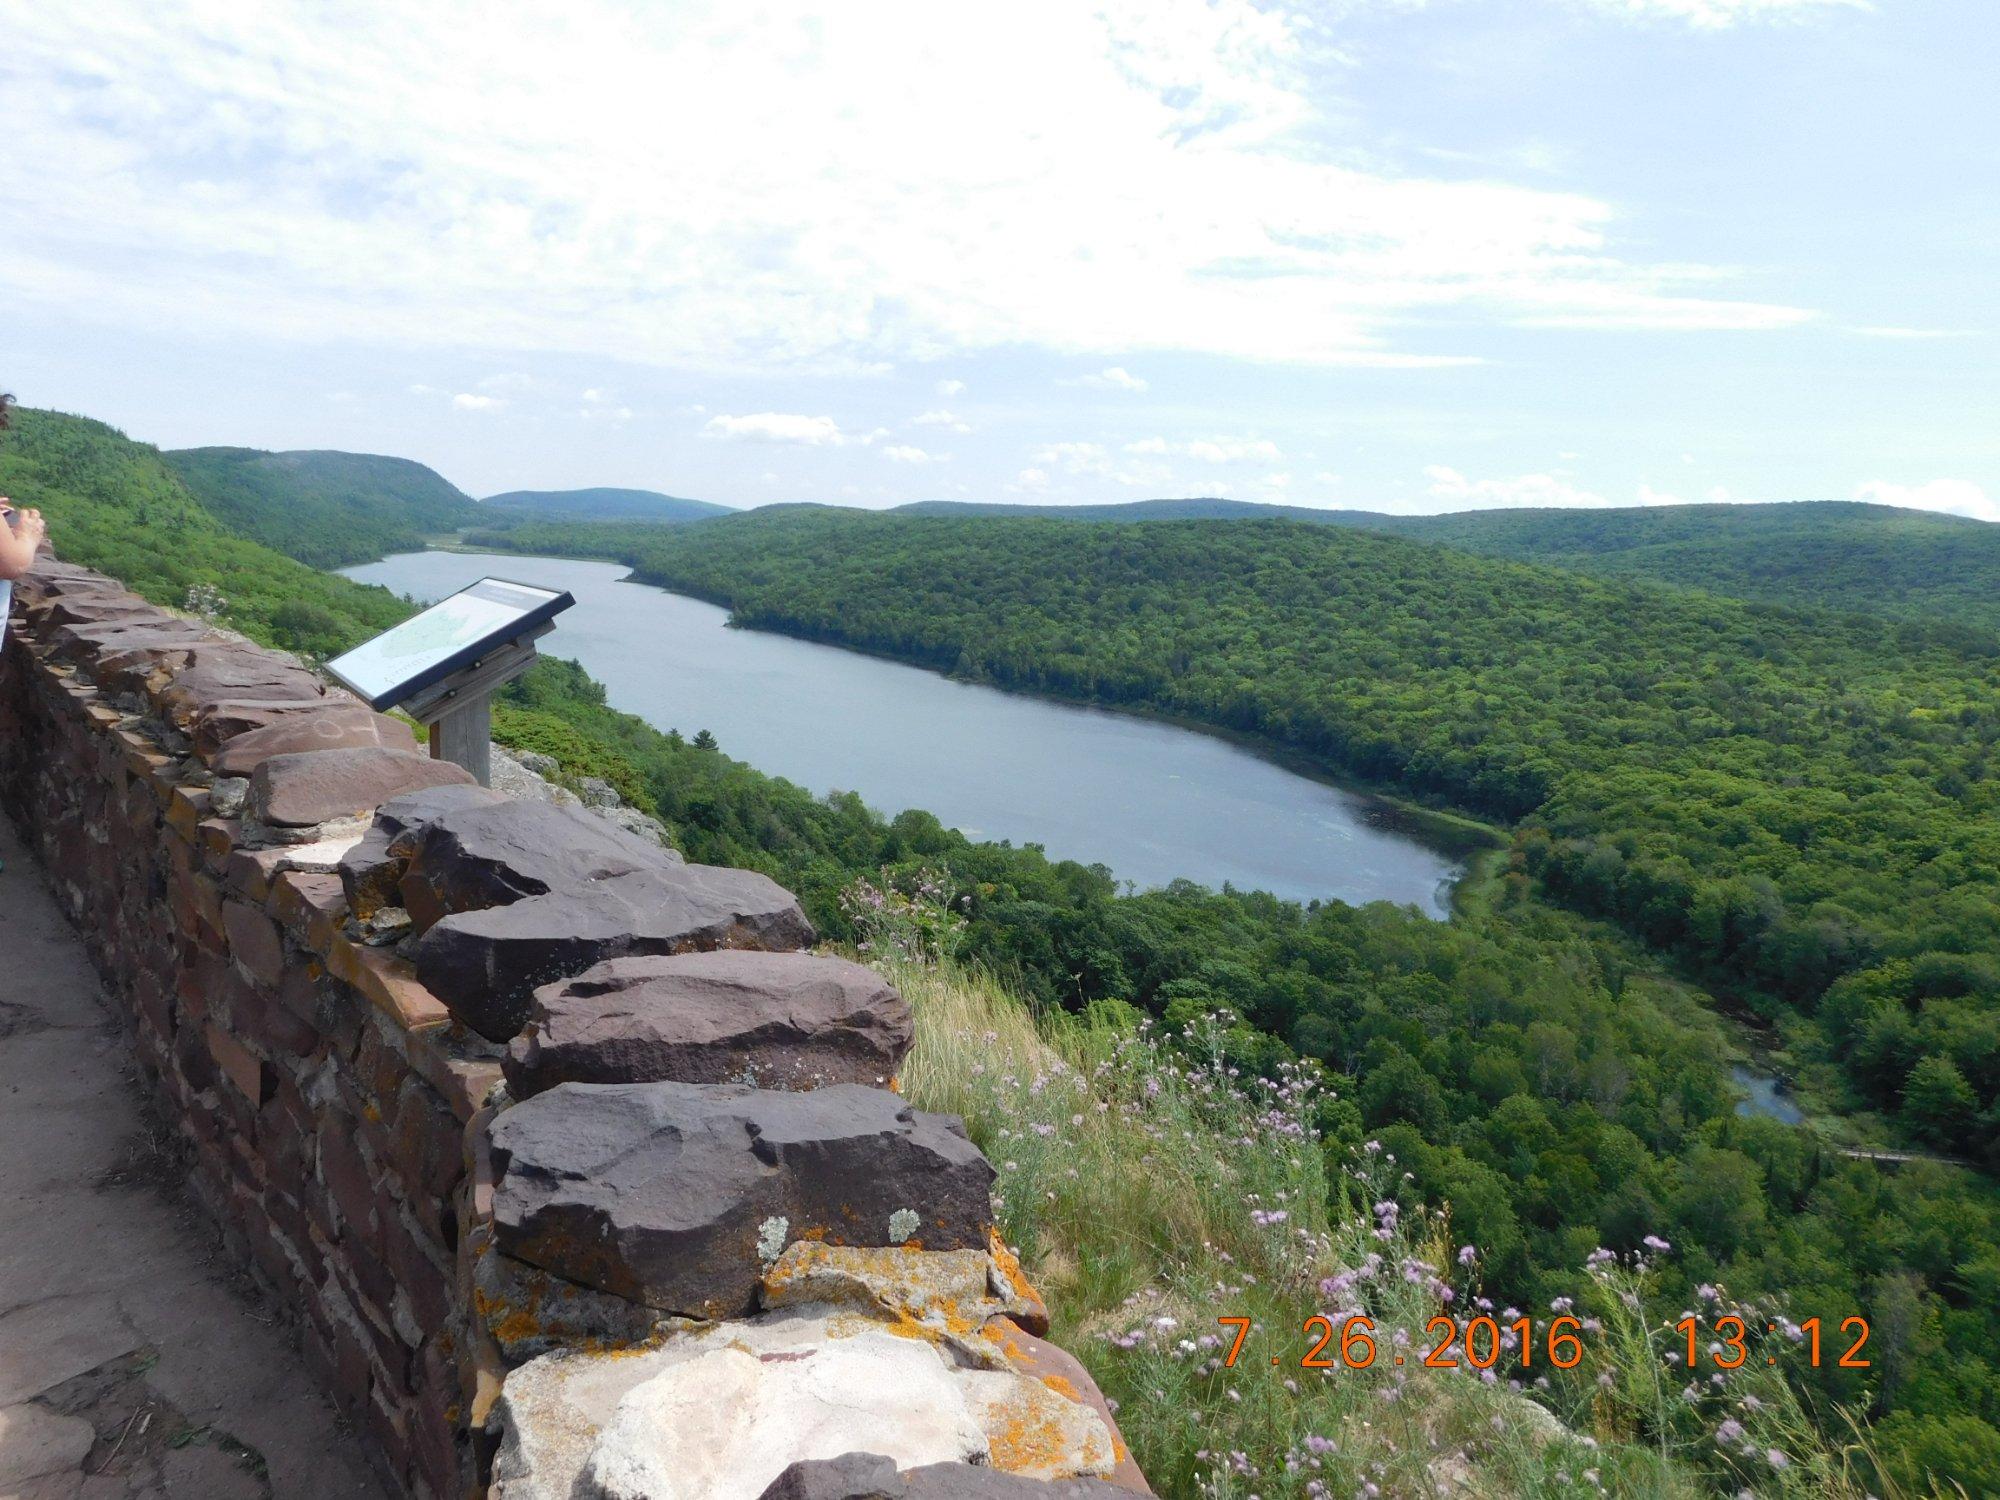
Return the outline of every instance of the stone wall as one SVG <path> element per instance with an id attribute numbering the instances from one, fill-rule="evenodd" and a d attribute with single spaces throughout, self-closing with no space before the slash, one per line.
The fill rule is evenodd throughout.
<path id="1" fill-rule="evenodd" d="M 1103 1401 L 1077 1362 L 1043 1341 L 1047 1315 L 991 1225 L 991 1169 L 956 1121 L 910 1110 L 893 1088 L 913 1027 L 903 1001 L 867 969 L 809 952 L 815 935 L 790 894 L 753 872 L 699 866 L 584 809 L 506 799 L 418 752 L 409 733 L 282 656 L 148 605 L 105 577 L 48 560 L 21 585 L 0 672 L 0 803 L 22 828 L 128 1019 L 143 1075 L 191 1150 L 191 1186 L 237 1254 L 294 1314 L 303 1347 L 397 1493 L 440 1500 L 490 1493 L 502 1500 L 1106 1494 L 1145 1489 Z"/>

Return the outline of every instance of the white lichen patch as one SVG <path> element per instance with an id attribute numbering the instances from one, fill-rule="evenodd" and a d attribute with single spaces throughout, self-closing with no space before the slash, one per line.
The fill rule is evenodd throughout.
<path id="1" fill-rule="evenodd" d="M 776 1262 L 784 1250 L 789 1230 L 789 1220 L 784 1216 L 773 1216 L 765 1220 L 760 1227 L 757 1243 L 758 1253 L 763 1264 L 768 1267 Z"/>
<path id="2" fill-rule="evenodd" d="M 889 1218 L 889 1239 L 891 1244 L 900 1245 L 914 1237 L 921 1224 L 919 1216 L 913 1209 L 903 1208 L 894 1212 Z"/>

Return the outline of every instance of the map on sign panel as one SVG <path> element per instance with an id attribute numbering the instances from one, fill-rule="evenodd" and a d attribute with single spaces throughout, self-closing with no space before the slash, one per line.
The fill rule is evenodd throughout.
<path id="1" fill-rule="evenodd" d="M 481 657 L 544 624 L 575 602 L 569 593 L 486 577 L 327 664 L 328 674 L 379 709 L 401 702 L 478 661 Z"/>

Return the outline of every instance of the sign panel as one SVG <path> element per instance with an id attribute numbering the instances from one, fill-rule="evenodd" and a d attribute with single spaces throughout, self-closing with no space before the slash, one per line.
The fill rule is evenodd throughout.
<path id="1" fill-rule="evenodd" d="M 421 613 L 327 664 L 327 673 L 379 710 L 398 704 L 477 662 L 482 656 L 545 623 L 575 603 L 569 593 L 487 577 L 428 608 Z"/>

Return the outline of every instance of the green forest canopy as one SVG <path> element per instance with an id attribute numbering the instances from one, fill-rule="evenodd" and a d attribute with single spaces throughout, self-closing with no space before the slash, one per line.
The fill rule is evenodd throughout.
<path id="1" fill-rule="evenodd" d="M 214 447 L 171 451 L 160 456 L 199 501 L 229 528 L 317 567 L 332 568 L 370 560 L 387 552 L 422 547 L 428 538 L 470 525 L 482 517 L 478 505 L 430 468 L 406 459 L 331 451 L 267 452 L 244 448 Z"/>
<path id="2" fill-rule="evenodd" d="M 1422 517 L 1192 498 L 1076 507 L 918 503 L 895 513 L 941 516 L 1002 515 L 1070 520 L 1129 522 L 1178 519 L 1283 520 L 1377 531 L 1491 556 L 1545 563 L 1588 572 L 1638 577 L 1750 599 L 1911 619 L 1940 619 L 2000 631 L 2000 526 L 1950 515 L 1853 502 L 1683 505 L 1595 509 L 1497 509 Z"/>
<path id="3" fill-rule="evenodd" d="M 601 688 L 570 663 L 546 662 L 510 695 L 497 726 L 513 742 L 554 753 L 571 774 L 605 775 L 666 818 L 692 859 L 749 864 L 792 884 L 829 935 L 848 935 L 838 893 L 859 875 L 892 881 L 941 870 L 969 914 L 968 956 L 1013 974 L 1047 1003 L 1140 1008 L 1175 1024 L 1208 1010 L 1239 1016 L 1227 1040 L 1238 1065 L 1264 1068 L 1297 1051 L 1341 1075 L 1323 1123 L 1337 1151 L 1379 1138 L 1411 1171 L 1413 1192 L 1452 1204 L 1454 1236 L 1482 1246 L 1493 1295 L 1541 1302 L 1573 1292 L 1584 1255 L 1660 1233 L 1679 1246 L 1669 1277 L 1787 1298 L 1797 1316 L 1875 1313 L 1882 1358 L 1871 1372 L 1799 1372 L 1813 1399 L 1860 1404 L 1910 1477 L 1929 1470 L 2000 1489 L 2000 1215 L 1986 1179 L 1923 1162 L 1894 1173 L 1837 1155 L 1805 1130 L 1735 1115 L 1725 1038 L 1677 986 L 1646 973 L 1576 917 L 1537 898 L 1536 867 L 1572 899 L 1624 902 L 1633 870 L 1676 870 L 1700 896 L 1679 920 L 1685 932 L 1738 938 L 1709 963 L 1732 972 L 1843 868 L 1817 846 L 1823 832 L 1862 857 L 1849 925 L 1885 946 L 1918 935 L 1867 870 L 1927 881 L 1946 858 L 1970 872 L 1980 839 L 1941 811 L 1991 794 L 1983 768 L 1962 764 L 1964 798 L 1917 796 L 1937 757 L 1964 757 L 1989 723 L 1990 668 L 1917 632 L 1819 636 L 1787 615 L 1716 601 L 1681 602 L 1363 537 L 1321 558 L 1292 526 L 1214 531 L 1105 527 L 1079 558 L 1076 533 L 1031 523 L 942 522 L 843 531 L 823 517 L 800 513 L 677 529 L 650 564 L 814 616 L 813 559 L 861 623 L 942 654 L 956 630 L 999 632 L 955 643 L 965 669 L 1073 691 L 1148 680 L 1166 629 L 1172 674 L 1255 712 L 1254 726 L 1365 723 L 1388 755 L 1413 745 L 1437 795 L 1517 797 L 1540 775 L 1574 823 L 1521 839 L 1501 902 L 1444 924 L 1384 905 L 1313 907 L 1183 885 L 1126 897 L 1105 871 L 967 839 L 920 811 L 885 819 L 850 797 L 819 798 L 606 706 Z M 0 490 L 48 509 L 64 555 L 117 573 L 165 603 L 206 582 L 229 596 L 231 624 L 296 645 L 285 602 L 312 604 L 314 650 L 348 645 L 409 606 L 228 534 L 149 450 L 94 422 L 30 412 L 0 452 Z M 1888 1065 L 1910 1054 L 1911 1125 L 1954 1125 L 1992 1082 L 1983 884 L 1971 881 L 1962 907 L 1907 905 L 1923 936 L 1956 944 L 1910 956 L 1864 953 L 1818 1002 Z M 1259 684 L 1309 684 L 1325 632 L 1363 657 L 1330 679 L 1354 700 L 1262 697 Z M 1830 762 L 1848 753 L 1878 765 L 1890 790 L 1872 795 L 1839 778 Z M 1640 835 L 1587 831 L 1591 815 L 1641 811 Z M 1698 797 L 1662 798 L 1692 757 L 1704 766 Z M 911 596 L 940 612 L 936 637 L 902 613 Z M 1625 635 L 1667 654 L 1647 670 Z M 1275 614 L 1244 597 L 1250 582 L 1269 587 Z M 1314 608 L 1294 598 L 1316 580 L 1327 588 Z M 1353 630 L 1350 615 L 1373 610 L 1380 628 Z M 1728 874 L 1738 852 L 1759 874 Z M 1170 654 L 1215 650 L 1213 665 Z"/>
<path id="4" fill-rule="evenodd" d="M 1273 522 L 1078 526 L 1041 520 L 904 517 L 798 508 L 719 521 L 669 536 L 614 536 L 643 579 L 726 602 L 740 621 L 882 652 L 1002 686 L 1172 712 L 1305 752 L 1328 766 L 1514 824 L 1530 871 L 1576 907 L 1608 916 L 1774 1015 L 1810 1019 L 1860 1095 L 1935 1144 L 1975 1152 L 2000 1139 L 2000 785 L 1991 774 L 2000 727 L 2000 640 L 1946 626 L 1802 613 L 1622 580 L 1590 579 L 1357 532 Z M 1941 1116 L 1905 1096 L 1923 1057 L 1965 1081 Z"/>

